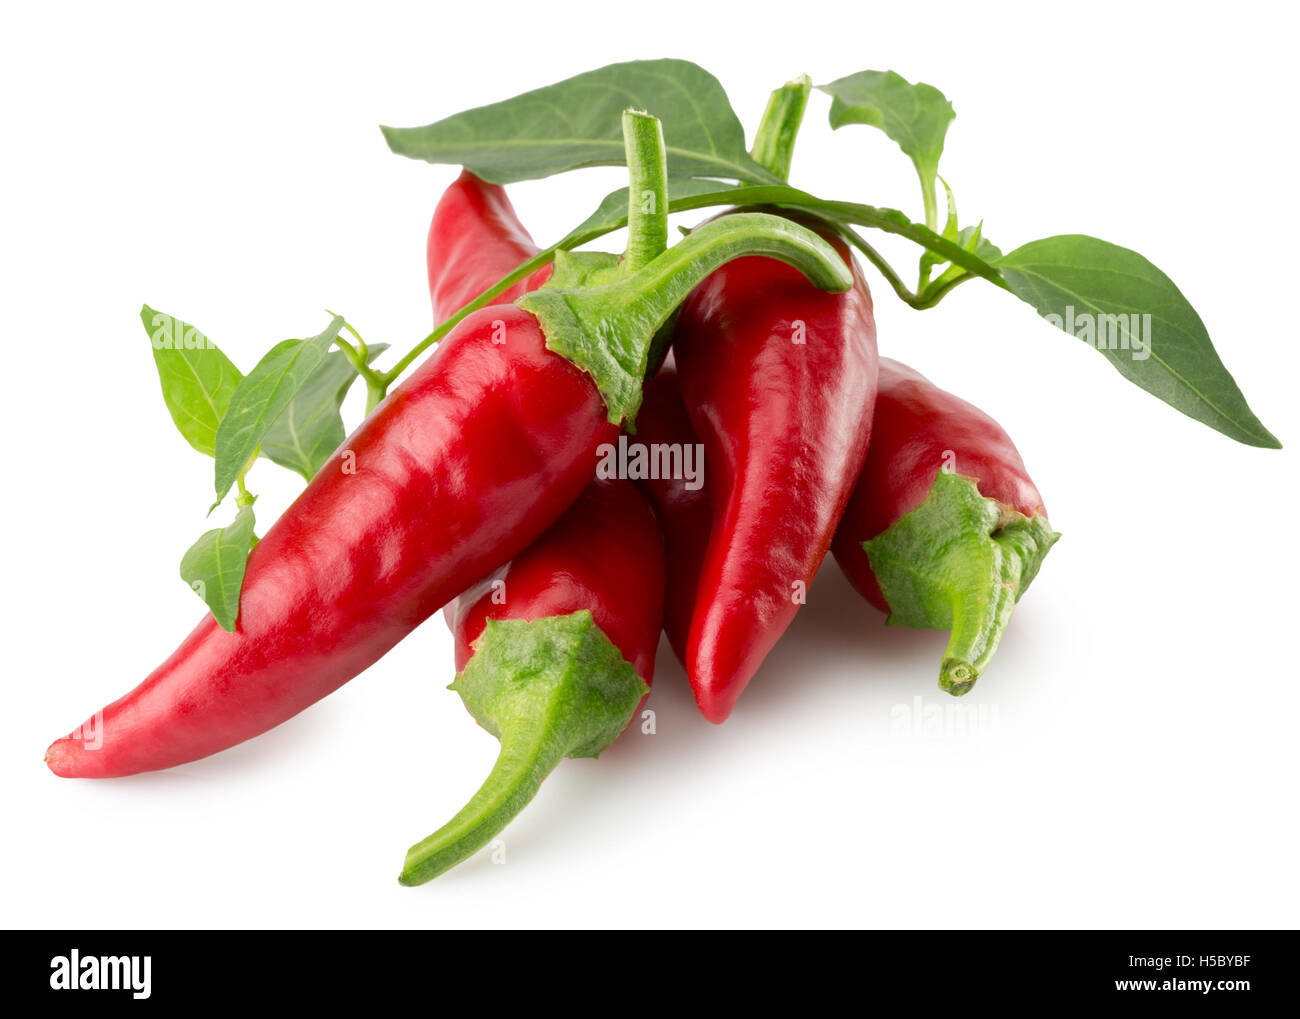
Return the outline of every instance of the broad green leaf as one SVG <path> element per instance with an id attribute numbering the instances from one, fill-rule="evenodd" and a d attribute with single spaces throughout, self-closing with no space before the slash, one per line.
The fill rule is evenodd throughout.
<path id="1" fill-rule="evenodd" d="M 1061 235 L 1030 242 L 1003 256 L 997 263 L 1009 289 L 1054 325 L 1098 348 L 1124 377 L 1185 414 L 1247 445 L 1275 448 L 1281 444 L 1256 418 L 1229 372 L 1222 363 L 1197 312 L 1168 277 L 1139 253 L 1085 235 Z"/>
<path id="2" fill-rule="evenodd" d="M 746 181 L 776 181 L 747 153 L 743 129 L 717 79 L 697 65 L 684 60 L 664 59 L 613 64 L 497 103 L 465 111 L 421 128 L 381 128 L 392 152 L 432 163 L 462 165 L 486 180 L 501 184 L 545 177 L 582 167 L 626 164 L 620 117 L 626 108 L 645 110 L 662 120 L 670 176 L 716 177 Z"/>
<path id="3" fill-rule="evenodd" d="M 292 401 L 274 422 L 261 441 L 260 453 L 279 465 L 295 471 L 309 481 L 344 440 L 345 431 L 340 409 L 347 392 L 359 375 L 343 351 L 335 351 L 328 354 Z M 387 344 L 377 344 L 368 348 L 367 362 L 387 348 Z"/>
<path id="4" fill-rule="evenodd" d="M 847 124 L 865 124 L 879 128 L 910 157 L 928 194 L 927 204 L 933 201 L 934 185 L 948 127 L 955 115 L 952 105 L 938 89 L 923 83 L 913 84 L 894 72 L 862 71 L 818 88 L 833 97 L 829 118 L 833 130 Z"/>
<path id="5" fill-rule="evenodd" d="M 194 449 L 209 456 L 214 456 L 217 428 L 242 377 L 238 369 L 203 333 L 187 323 L 145 305 L 141 309 L 141 319 L 150 338 L 165 403 L 178 430 Z"/>
<path id="6" fill-rule="evenodd" d="M 204 533 L 184 555 L 180 567 L 180 575 L 209 607 L 218 623 L 227 631 L 233 631 L 238 617 L 240 592 L 248 558 L 254 539 L 255 518 L 251 503 L 239 509 L 233 522 L 225 528 L 214 529 Z"/>
<path id="7" fill-rule="evenodd" d="M 250 459 L 277 419 L 286 409 L 321 364 L 344 322 L 343 317 L 335 316 L 325 331 L 310 339 L 286 340 L 273 347 L 240 383 L 217 430 L 215 445 L 215 487 L 219 503 L 226 496 L 244 466 Z"/>

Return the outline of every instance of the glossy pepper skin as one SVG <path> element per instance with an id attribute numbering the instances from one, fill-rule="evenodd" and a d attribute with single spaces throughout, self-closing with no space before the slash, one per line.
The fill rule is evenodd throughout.
<path id="1" fill-rule="evenodd" d="M 458 675 L 453 686 L 479 724 L 501 740 L 501 750 L 491 774 L 465 807 L 449 822 L 409 849 L 399 881 L 407 886 L 424 883 L 458 864 L 489 843 L 527 805 L 551 771 L 566 757 L 596 757 L 626 728 L 649 689 L 662 620 L 664 589 L 663 549 L 654 513 L 631 481 L 595 480 L 556 524 L 508 565 L 461 596 L 445 610 L 455 640 Z"/>
<path id="2" fill-rule="evenodd" d="M 596 447 L 617 433 L 589 376 L 547 348 L 536 318 L 510 304 L 476 311 L 447 336 L 429 358 L 373 412 L 259 542 L 248 561 L 235 633 L 227 633 L 208 615 L 173 655 L 132 692 L 103 710 L 103 747 L 89 750 L 82 739 L 64 738 L 48 748 L 47 762 L 54 773 L 70 777 L 111 777 L 170 767 L 226 749 L 283 722 L 367 668 L 434 611 L 528 545 L 572 503 L 590 478 Z M 445 318 L 536 251 L 501 189 L 464 172 L 439 202 L 430 231 L 429 276 L 436 314 Z M 540 285 L 536 273 L 516 289 Z"/>
<path id="3" fill-rule="evenodd" d="M 1030 585 L 1059 535 L 1051 529 L 1041 497 L 1009 436 L 992 418 L 900 363 L 882 359 L 874 436 L 864 469 L 834 539 L 834 554 L 852 583 L 874 606 L 889 613 L 889 624 L 951 631 L 939 673 L 939 686 L 957 697 L 969 691 L 991 662 L 1019 599 Z"/>
<path id="4" fill-rule="evenodd" d="M 826 294 L 774 259 L 741 258 L 712 273 L 682 305 L 673 340 L 683 399 L 705 450 L 713 525 L 702 567 L 686 654 L 687 670 L 700 711 L 713 723 L 725 721 L 750 678 L 792 620 L 826 552 L 867 452 L 877 383 L 877 350 L 869 289 L 841 240 L 826 235 L 853 270 L 854 286 L 843 294 Z"/>
<path id="5" fill-rule="evenodd" d="M 236 629 L 228 634 L 208 615 L 170 658 L 133 691 L 104 710 L 100 748 L 72 738 L 60 739 L 47 750 L 47 764 L 56 774 L 69 777 L 112 777 L 171 767 L 223 750 L 281 723 L 363 671 L 424 620 L 471 584 L 522 551 L 572 504 L 593 474 L 597 446 L 618 436 L 591 377 L 549 350 L 536 318 L 512 305 L 485 308 L 461 322 L 409 379 L 384 400 L 268 531 L 249 557 Z M 356 471 L 345 472 L 345 453 Z"/>
<path id="6" fill-rule="evenodd" d="M 652 680 L 665 603 L 665 572 L 663 543 L 653 511 L 631 481 L 618 479 L 592 481 L 571 508 L 533 544 L 509 563 L 456 598 L 444 611 L 455 641 L 456 671 L 464 670 L 489 619 L 535 620 L 589 609 L 596 624 L 648 685 Z"/>
<path id="7" fill-rule="evenodd" d="M 701 567 L 705 558 L 712 526 L 712 511 L 706 485 L 690 489 L 684 476 L 641 479 L 638 484 L 652 503 L 664 538 L 667 572 L 664 630 L 678 659 L 686 663 L 687 645 Z M 636 441 L 651 446 L 663 445 L 683 449 L 697 446 L 698 440 L 681 396 L 679 377 L 671 354 L 663 367 L 645 386 L 643 403 L 637 419 Z"/>
<path id="8" fill-rule="evenodd" d="M 896 360 L 881 357 L 876 416 L 868 458 L 833 542 L 833 553 L 851 583 L 872 605 L 884 612 L 891 611 L 861 543 L 879 535 L 925 501 L 941 468 L 950 463 L 959 475 L 975 478 L 980 494 L 1012 508 L 1027 517 L 1047 516 L 1043 501 L 1010 437 L 995 420 L 973 405 L 934 385 L 928 378 Z"/>
<path id="9" fill-rule="evenodd" d="M 441 197 L 429 227 L 427 247 L 427 269 L 435 322 L 445 320 L 539 251 L 520 221 L 503 187 L 483 181 L 466 169 Z M 494 303 L 505 304 L 542 285 L 552 272 L 549 264 L 496 297 Z"/>

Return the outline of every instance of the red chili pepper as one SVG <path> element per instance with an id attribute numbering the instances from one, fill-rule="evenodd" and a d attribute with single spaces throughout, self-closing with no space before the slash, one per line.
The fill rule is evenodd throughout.
<path id="1" fill-rule="evenodd" d="M 136 689 L 102 711 L 102 746 L 69 737 L 52 744 L 45 757 L 52 771 L 67 777 L 111 777 L 170 767 L 231 747 L 288 719 L 370 666 L 424 619 L 480 578 L 523 550 L 571 505 L 593 474 L 597 446 L 618 436 L 591 376 L 548 349 L 538 319 L 517 307 L 502 304 L 475 313 L 462 322 L 404 384 L 390 394 L 326 464 L 256 546 L 247 563 L 236 630 L 227 633 L 208 615 L 172 656 Z"/>
<path id="2" fill-rule="evenodd" d="M 705 450 L 714 523 L 702 566 L 687 650 L 687 669 L 698 706 L 707 719 L 718 724 L 727 718 L 742 690 L 791 621 L 824 557 L 867 452 L 876 387 L 876 346 L 872 304 L 866 283 L 854 266 L 854 288 L 842 294 L 827 294 L 771 259 L 749 258 L 733 262 L 711 275 L 682 306 L 673 339 L 684 401 Z M 834 239 L 843 260 L 854 265 L 842 242 Z"/>
<path id="3" fill-rule="evenodd" d="M 939 684 L 957 696 L 968 691 L 990 662 L 1017 602 L 1038 571 L 1044 556 L 1059 537 L 1049 526 L 1043 502 L 1009 436 L 992 418 L 897 361 L 882 358 L 873 437 L 865 466 L 836 535 L 832 550 L 850 580 L 871 604 L 890 614 L 890 624 L 952 630 Z"/>
<path id="4" fill-rule="evenodd" d="M 133 691 L 104 710 L 94 741 L 65 736 L 46 751 L 50 769 L 67 777 L 108 777 L 169 767 L 223 750 L 281 723 L 367 668 L 420 622 L 469 585 L 521 552 L 571 505 L 593 475 L 597 447 L 616 438 L 622 421 L 635 415 L 653 335 L 697 282 L 726 261 L 758 250 L 791 261 L 828 289 L 848 286 L 843 267 L 822 241 L 773 217 L 750 214 L 737 223 L 699 230 L 667 252 L 646 243 L 635 203 L 629 232 L 640 256 L 615 269 L 613 256 L 566 257 L 565 285 L 528 294 L 516 305 L 498 305 L 470 315 L 446 336 L 433 356 L 374 410 L 261 540 L 248 559 L 236 629 L 229 633 L 207 616 L 172 656 Z M 639 145 L 657 141 L 660 182 L 664 177 L 658 122 L 629 113 L 624 120 L 641 118 Z M 582 286 L 583 270 L 599 259 L 600 286 Z"/>
<path id="5" fill-rule="evenodd" d="M 491 841 L 536 793 L 543 779 L 566 757 L 598 756 L 628 724 L 652 681 L 655 654 L 663 617 L 664 581 L 663 549 L 654 514 L 630 480 L 594 481 L 566 514 L 536 542 L 504 568 L 460 597 L 445 610 L 455 638 L 458 678 L 453 684 L 478 722 L 502 740 L 501 752 L 492 773 L 468 804 L 449 823 L 409 850 L 401 879 L 403 884 L 420 884 L 449 869 Z"/>
<path id="6" fill-rule="evenodd" d="M 427 264 L 430 293 L 436 322 L 445 320 L 539 251 L 520 221 L 503 187 L 483 181 L 466 169 L 444 193 L 435 210 L 428 233 Z M 506 304 L 541 286 L 552 273 L 549 264 L 500 294 L 493 303 Z"/>
<path id="7" fill-rule="evenodd" d="M 695 487 L 679 472 L 660 472 L 658 476 L 640 479 L 639 484 L 652 503 L 663 535 L 667 560 L 667 588 L 664 617 L 664 630 L 677 657 L 685 664 L 690 626 L 699 580 L 712 526 L 712 510 L 706 485 L 700 483 Z M 637 418 L 635 440 L 647 446 L 681 450 L 683 457 L 698 446 L 698 440 L 681 396 L 676 367 L 671 355 L 664 366 L 645 386 L 642 406 Z M 701 461 L 695 467 L 703 478 L 707 476 Z"/>

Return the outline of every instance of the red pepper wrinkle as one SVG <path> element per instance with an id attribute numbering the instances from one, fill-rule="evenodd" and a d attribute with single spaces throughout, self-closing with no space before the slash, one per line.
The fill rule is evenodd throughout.
<path id="1" fill-rule="evenodd" d="M 651 683 L 664 608 L 665 574 L 663 544 L 652 509 L 631 481 L 617 479 L 592 481 L 565 515 L 538 540 L 506 566 L 465 592 L 447 607 L 446 614 L 455 639 L 456 670 L 461 672 L 473 655 L 473 643 L 482 634 L 488 619 L 542 619 L 588 609 L 599 627 L 643 680 Z"/>
<path id="2" fill-rule="evenodd" d="M 527 547 L 571 505 L 593 476 L 597 447 L 618 435 L 591 377 L 548 349 L 537 319 L 512 305 L 484 308 L 458 325 L 427 360 L 351 435 L 255 548 L 248 562 L 236 631 L 228 634 L 208 614 L 172 656 L 132 692 L 103 710 L 102 746 L 66 736 L 46 751 L 50 770 L 67 777 L 111 777 L 170 767 L 226 749 L 283 722 L 367 668 L 430 614 Z M 498 322 L 504 322 L 508 343 L 494 343 Z M 356 473 L 344 473 L 343 453 L 351 452 Z"/>
<path id="3" fill-rule="evenodd" d="M 687 649 L 687 670 L 700 711 L 713 723 L 725 721 L 740 694 L 792 620 L 825 555 L 867 453 L 877 382 L 875 327 L 869 290 L 842 241 L 829 237 L 854 271 L 855 287 L 839 295 L 820 291 L 787 265 L 760 257 L 741 258 L 715 271 L 684 302 L 673 337 L 682 395 L 705 452 L 713 525 L 701 571 Z"/>
<path id="4" fill-rule="evenodd" d="M 1008 433 L 994 420 L 974 405 L 941 389 L 917 371 L 895 360 L 881 357 L 874 430 L 867 460 L 834 541 L 834 554 L 852 584 L 874 606 L 884 612 L 890 611 L 861 543 L 880 534 L 925 501 L 941 468 L 948 465 L 955 473 L 974 479 L 981 495 L 1009 506 L 1028 517 L 1047 516 L 1044 503 Z"/>
<path id="5" fill-rule="evenodd" d="M 445 320 L 539 251 L 520 221 L 503 187 L 485 182 L 466 169 L 441 197 L 430 224 L 427 245 L 427 269 L 435 323 Z M 549 277 L 553 267 L 548 264 L 495 298 L 493 304 L 507 304 L 543 284 Z"/>

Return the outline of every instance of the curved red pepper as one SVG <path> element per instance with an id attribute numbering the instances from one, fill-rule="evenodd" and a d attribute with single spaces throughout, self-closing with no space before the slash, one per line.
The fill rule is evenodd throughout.
<path id="1" fill-rule="evenodd" d="M 520 221 L 503 187 L 483 181 L 466 169 L 441 197 L 430 224 L 427 245 L 427 269 L 435 322 L 444 321 L 539 251 Z M 505 304 L 542 285 L 549 277 L 553 268 L 550 263 L 496 297 L 494 303 Z"/>
<path id="2" fill-rule="evenodd" d="M 780 262 L 754 257 L 736 260 L 711 274 L 683 304 L 673 339 L 684 401 L 705 450 L 714 522 L 703 564 L 687 650 L 687 669 L 698 706 L 709 721 L 724 722 L 748 681 L 791 621 L 825 554 L 867 452 L 876 389 L 877 363 L 874 322 L 869 289 L 841 240 L 827 236 L 854 270 L 854 287 L 839 295 L 820 291 Z"/>
<path id="3" fill-rule="evenodd" d="M 491 775 L 463 810 L 439 830 L 409 849 L 400 881 L 409 885 L 429 881 L 488 844 L 535 795 L 543 780 L 565 757 L 597 756 L 624 730 L 649 688 L 663 615 L 664 575 L 663 549 L 654 513 L 629 480 L 600 480 L 590 484 L 570 510 L 536 542 L 505 567 L 458 598 L 445 612 L 455 637 L 458 678 L 453 685 L 479 723 L 501 739 L 502 749 Z"/>
<path id="4" fill-rule="evenodd" d="M 570 506 L 593 475 L 597 446 L 618 436 L 591 376 L 546 348 L 546 338 L 534 316 L 509 304 L 475 312 L 458 325 L 407 381 L 390 394 L 324 466 L 254 549 L 248 561 L 236 630 L 227 633 L 208 615 L 170 658 L 133 691 L 103 710 L 101 747 L 68 736 L 50 746 L 46 759 L 53 772 L 68 777 L 109 777 L 169 767 L 215 753 L 264 732 L 307 707 L 371 665 L 412 629 L 474 582 L 524 549 Z"/>
<path id="5" fill-rule="evenodd" d="M 853 586 L 873 605 L 890 614 L 892 623 L 954 630 L 940 681 L 951 693 L 965 693 L 991 658 L 1016 602 L 1037 572 L 1040 562 L 1058 536 L 1049 528 L 1042 499 L 1008 434 L 992 418 L 899 362 L 882 357 L 874 430 L 868 457 L 833 543 L 834 554 Z M 905 569 L 894 571 L 893 598 L 888 597 L 870 555 L 887 566 L 904 547 L 910 558 Z"/>

